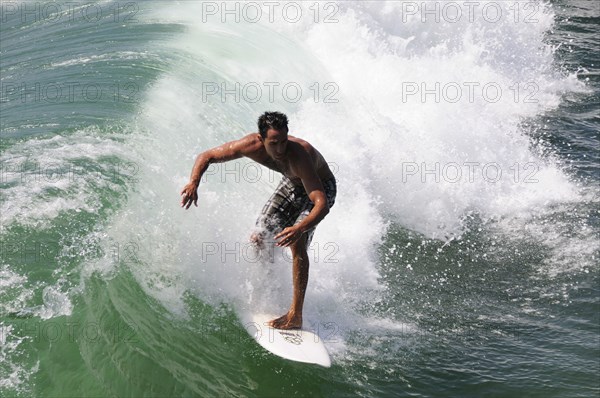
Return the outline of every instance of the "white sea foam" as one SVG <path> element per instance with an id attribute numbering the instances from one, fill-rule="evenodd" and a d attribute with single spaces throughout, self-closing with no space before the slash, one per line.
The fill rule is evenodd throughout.
<path id="1" fill-rule="evenodd" d="M 8 185 L 3 191 L 3 200 L 0 205 L 1 223 L 0 228 L 5 228 L 14 222 L 40 227 L 45 226 L 61 213 L 72 210 L 93 212 L 100 206 L 95 191 L 99 186 L 118 190 L 113 177 L 127 178 L 127 171 L 118 169 L 119 161 L 115 165 L 102 162 L 102 158 L 119 156 L 123 165 L 127 158 L 127 152 L 123 146 L 114 140 L 95 134 L 94 128 L 82 130 L 71 135 L 56 135 L 50 138 L 33 139 L 13 146 L 3 152 L 0 158 L 2 165 L 2 182 Z M 89 171 L 90 162 L 97 163 L 97 170 Z M 54 191 L 70 194 L 50 194 Z"/>
<path id="2" fill-rule="evenodd" d="M 0 387 L 6 391 L 17 391 L 24 392 L 28 391 L 28 383 L 30 376 L 37 371 L 37 367 L 30 369 L 19 361 L 26 355 L 20 347 L 25 338 L 21 336 L 14 330 L 14 326 L 0 322 Z M 7 297 L 14 296 L 10 301 L 3 300 L 0 304 L 0 310 L 4 313 L 16 312 L 22 310 L 33 294 L 33 290 L 24 288 L 24 284 L 27 280 L 27 278 L 14 272 L 6 265 L 2 265 L 0 272 L 0 288 L 1 296 Z"/>

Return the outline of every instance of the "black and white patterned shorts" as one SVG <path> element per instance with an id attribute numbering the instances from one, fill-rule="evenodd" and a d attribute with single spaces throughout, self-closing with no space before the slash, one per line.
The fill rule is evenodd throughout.
<path id="1" fill-rule="evenodd" d="M 256 226 L 266 231 L 275 236 L 285 228 L 299 223 L 308 216 L 314 205 L 308 196 L 303 185 L 296 185 L 288 178 L 284 176 L 272 195 L 265 204 L 259 217 L 256 222 Z M 333 207 L 337 192 L 336 179 L 334 177 L 322 182 L 326 196 L 329 208 Z M 305 232 L 307 236 L 307 246 L 310 245 L 316 227 L 313 227 Z"/>

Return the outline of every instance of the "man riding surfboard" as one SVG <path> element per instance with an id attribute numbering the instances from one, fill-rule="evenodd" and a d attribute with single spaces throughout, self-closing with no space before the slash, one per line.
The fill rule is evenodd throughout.
<path id="1" fill-rule="evenodd" d="M 229 142 L 201 153 L 197 157 L 191 173 L 190 181 L 183 189 L 181 206 L 188 210 L 192 203 L 197 207 L 197 190 L 201 178 L 211 164 L 224 162 L 240 158 L 245 156 L 283 175 L 282 179 L 275 191 L 266 203 L 257 221 L 257 226 L 264 231 L 275 235 L 277 246 L 290 247 L 293 257 L 293 299 L 289 311 L 282 316 L 270 321 L 270 326 L 281 329 L 296 329 L 302 327 L 302 310 L 308 279 L 309 262 L 307 253 L 316 225 L 329 213 L 329 209 L 334 205 L 337 191 L 335 178 L 323 156 L 307 141 L 288 135 L 288 121 L 286 115 L 279 112 L 266 112 L 258 118 L 259 133 L 250 134 L 238 140 Z M 253 234 L 252 241 L 261 246 L 265 232 Z"/>

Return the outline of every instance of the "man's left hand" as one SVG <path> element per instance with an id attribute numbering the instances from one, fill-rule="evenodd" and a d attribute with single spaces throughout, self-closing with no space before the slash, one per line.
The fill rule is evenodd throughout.
<path id="1" fill-rule="evenodd" d="M 292 226 L 286 228 L 281 232 L 275 236 L 275 239 L 279 239 L 275 246 L 285 247 L 289 246 L 297 241 L 301 237 L 303 232 L 296 226 Z"/>

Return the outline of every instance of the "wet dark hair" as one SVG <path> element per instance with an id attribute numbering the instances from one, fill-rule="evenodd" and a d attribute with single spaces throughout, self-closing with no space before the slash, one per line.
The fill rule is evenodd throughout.
<path id="1" fill-rule="evenodd" d="M 258 126 L 259 132 L 262 138 L 265 139 L 269 129 L 274 129 L 280 131 L 288 132 L 288 120 L 286 115 L 282 113 L 278 112 L 266 112 L 260 116 L 258 120 Z"/>

